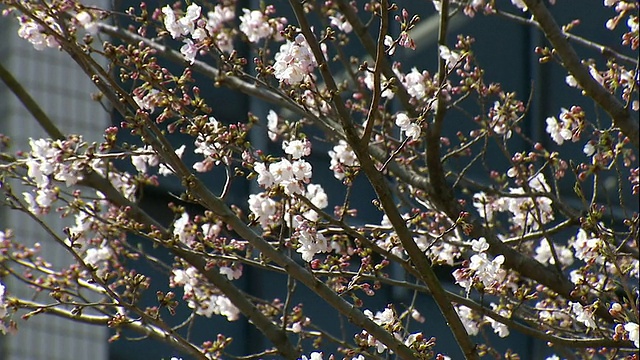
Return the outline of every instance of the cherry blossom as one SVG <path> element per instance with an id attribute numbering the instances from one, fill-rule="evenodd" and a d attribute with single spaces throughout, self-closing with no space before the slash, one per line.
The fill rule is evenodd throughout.
<path id="1" fill-rule="evenodd" d="M 239 29 L 245 34 L 250 42 L 255 43 L 269 36 L 274 32 L 268 22 L 268 18 L 261 11 L 255 10 L 252 11 L 245 8 L 241 17 L 240 15 L 240 25 Z"/>
<path id="2" fill-rule="evenodd" d="M 317 63 L 303 35 L 299 33 L 293 42 L 288 41 L 281 46 L 279 51 L 275 56 L 275 63 L 273 66 L 275 77 L 282 82 L 292 85 L 297 84 L 308 78 L 317 65 Z"/>
<path id="3" fill-rule="evenodd" d="M 406 113 L 397 113 L 395 121 L 396 125 L 400 127 L 401 131 L 409 138 L 414 139 L 418 139 L 422 130 L 418 124 L 412 122 L 409 118 Z"/>
<path id="4" fill-rule="evenodd" d="M 298 217 L 297 221 L 299 224 L 296 229 L 296 232 L 293 237 L 298 241 L 299 247 L 295 250 L 302 255 L 303 260 L 309 262 L 313 260 L 314 255 L 330 251 L 331 249 L 325 237 L 314 229 L 309 222 Z"/>
<path id="5" fill-rule="evenodd" d="M 33 45 L 36 50 L 43 50 L 47 48 L 56 48 L 60 46 L 55 36 L 50 32 L 60 33 L 61 31 L 60 26 L 51 17 L 40 14 L 37 16 L 46 23 L 49 29 L 45 29 L 45 27 L 32 19 L 24 17 L 19 17 L 20 27 L 17 34 L 22 38 L 28 40 Z"/>
<path id="6" fill-rule="evenodd" d="M 455 51 L 450 50 L 447 46 L 443 45 L 439 45 L 439 54 L 442 59 L 445 60 L 447 66 L 450 70 L 457 66 L 460 61 L 461 57 L 461 54 Z"/>
<path id="7" fill-rule="evenodd" d="M 640 332 L 639 328 L 640 328 L 638 324 L 634 322 L 629 322 L 624 325 L 624 329 L 628 332 L 629 339 L 633 342 L 636 347 L 640 348 Z"/>
<path id="8" fill-rule="evenodd" d="M 480 328 L 479 323 L 475 321 L 475 317 L 471 309 L 463 305 L 454 307 L 459 316 L 466 330 L 469 335 L 474 336 L 478 334 Z"/>
<path id="9" fill-rule="evenodd" d="M 248 201 L 249 208 L 255 217 L 263 228 L 267 228 L 271 225 L 276 224 L 276 202 L 268 197 L 267 193 L 251 194 Z"/>
<path id="10" fill-rule="evenodd" d="M 334 171 L 334 176 L 340 180 L 344 179 L 344 175 L 346 168 L 359 166 L 359 163 L 355 154 L 344 140 L 340 140 L 338 145 L 334 146 L 333 150 L 329 151 L 329 155 L 331 158 L 330 169 Z"/>
<path id="11" fill-rule="evenodd" d="M 576 302 L 568 302 L 572 313 L 576 316 L 576 320 L 584 325 L 589 328 L 596 328 L 597 326 L 593 318 L 593 315 L 590 309 L 586 308 L 581 304 Z"/>
<path id="12" fill-rule="evenodd" d="M 350 33 L 353 29 L 351 25 L 342 14 L 338 13 L 334 14 L 336 15 L 330 16 L 329 17 L 331 26 L 333 26 L 346 33 Z"/>
<path id="13" fill-rule="evenodd" d="M 195 23 L 199 18 L 201 14 L 201 7 L 195 4 L 188 5 L 185 15 L 178 20 L 172 8 L 168 5 L 161 9 L 164 16 L 164 25 L 174 39 L 177 39 L 182 36 L 192 34 L 195 29 Z"/>
<path id="14" fill-rule="evenodd" d="M 282 147 L 286 154 L 291 155 L 292 159 L 296 160 L 301 158 L 305 156 L 309 156 L 311 152 L 311 144 L 307 139 L 301 140 L 283 141 Z"/>
<path id="15" fill-rule="evenodd" d="M 75 18 L 78 22 L 87 32 L 88 33 L 92 35 L 96 35 L 98 31 L 97 23 L 94 21 L 90 13 L 85 11 L 78 13 Z"/>

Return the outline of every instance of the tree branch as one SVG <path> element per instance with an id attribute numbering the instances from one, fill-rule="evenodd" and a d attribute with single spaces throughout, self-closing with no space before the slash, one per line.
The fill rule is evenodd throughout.
<path id="1" fill-rule="evenodd" d="M 608 113 L 613 120 L 613 124 L 621 130 L 624 135 L 628 137 L 636 149 L 640 148 L 640 135 L 638 122 L 618 99 L 595 80 L 590 74 L 587 68 L 582 64 L 580 59 L 542 0 L 523 0 L 536 21 L 562 61 L 563 65 L 576 80 L 586 95 L 590 97 Z"/>

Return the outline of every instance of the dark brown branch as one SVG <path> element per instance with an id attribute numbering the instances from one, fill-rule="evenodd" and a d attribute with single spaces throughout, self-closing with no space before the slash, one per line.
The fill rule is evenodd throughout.
<path id="1" fill-rule="evenodd" d="M 640 148 L 640 136 L 638 120 L 633 118 L 627 108 L 612 94 L 595 80 L 584 65 L 558 25 L 552 15 L 541 0 L 523 0 L 526 4 L 534 18 L 540 26 L 546 37 L 553 46 L 563 65 L 576 80 L 586 95 L 590 97 L 608 113 L 612 119 L 614 126 L 618 127 L 630 140 L 636 149 Z"/>

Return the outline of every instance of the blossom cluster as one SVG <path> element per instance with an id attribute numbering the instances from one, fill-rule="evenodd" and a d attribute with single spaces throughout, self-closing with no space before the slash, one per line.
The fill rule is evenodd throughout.
<path id="1" fill-rule="evenodd" d="M 313 71 L 318 65 L 316 60 L 306 40 L 302 34 L 298 34 L 293 41 L 288 41 L 280 47 L 274 58 L 275 62 L 273 66 L 274 74 L 277 79 L 287 84 L 294 85 L 300 83 L 309 79 Z"/>
<path id="2" fill-rule="evenodd" d="M 398 339 L 403 341 L 405 346 L 416 349 L 423 348 L 422 350 L 427 349 L 435 345 L 434 340 L 425 338 L 422 332 L 410 333 L 403 332 L 403 326 L 400 319 L 393 308 L 388 306 L 383 311 L 379 311 L 374 314 L 370 309 L 364 309 L 364 315 L 375 323 L 391 333 Z M 362 332 L 355 335 L 356 340 L 362 346 L 373 347 L 379 353 L 383 353 L 388 349 L 386 345 L 379 341 L 365 330 L 362 330 Z M 412 317 L 417 318 L 421 315 L 414 309 Z"/>
<path id="3" fill-rule="evenodd" d="M 226 7 L 219 4 L 214 7 L 207 15 L 207 20 L 201 19 L 202 9 L 199 5 L 193 3 L 187 7 L 183 16 L 179 18 L 172 7 L 168 5 L 162 8 L 162 12 L 164 15 L 164 26 L 173 39 L 182 39 L 183 45 L 180 51 L 187 61 L 193 64 L 198 51 L 207 48 L 203 41 L 209 38 L 213 39 L 213 43 L 221 50 L 227 52 L 231 52 L 233 48 L 231 36 L 231 32 L 224 29 L 223 24 L 235 19 L 235 13 L 233 7 Z"/>
<path id="4" fill-rule="evenodd" d="M 473 203 L 480 216 L 485 219 L 490 223 L 494 221 L 496 213 L 505 212 L 509 212 L 511 216 L 510 220 L 516 228 L 528 231 L 537 229 L 553 220 L 554 216 L 551 199 L 543 195 L 531 197 L 524 195 L 531 192 L 522 187 L 509 188 L 509 194 L 504 196 L 490 196 L 483 192 L 476 193 L 473 198 Z M 548 193 L 550 188 L 541 172 L 533 176 L 527 182 L 529 189 L 541 194 Z M 515 170 L 510 170 L 508 174 L 515 177 L 517 175 Z"/>
<path id="5" fill-rule="evenodd" d="M 421 129 L 419 125 L 413 122 L 409 118 L 406 113 L 397 113 L 395 123 L 400 128 L 402 132 L 406 137 L 414 139 L 418 139 L 421 133 Z"/>
<path id="6" fill-rule="evenodd" d="M 485 238 L 481 238 L 472 240 L 471 245 L 472 250 L 476 252 L 470 259 L 468 267 L 456 269 L 453 273 L 456 283 L 465 289 L 468 294 L 475 283 L 481 283 L 486 290 L 505 286 L 505 280 L 507 272 L 501 267 L 505 260 L 504 255 L 499 255 L 492 259 L 486 251 L 490 248 Z"/>
<path id="7" fill-rule="evenodd" d="M 61 35 L 62 31 L 59 24 L 51 17 L 40 12 L 36 13 L 39 21 L 26 17 L 19 17 L 20 27 L 18 30 L 18 35 L 22 38 L 29 41 L 33 45 L 36 50 L 43 50 L 47 48 L 57 48 L 60 46 L 57 38 L 55 37 Z"/>
<path id="8" fill-rule="evenodd" d="M 265 192 L 250 195 L 248 201 L 250 210 L 255 219 L 259 221 L 261 227 L 266 228 L 278 224 L 280 218 L 295 231 L 292 237 L 298 244 L 297 252 L 301 254 L 304 261 L 311 261 L 316 253 L 329 252 L 331 248 L 324 236 L 318 232 L 312 223 L 318 220 L 319 214 L 313 209 L 303 204 L 291 205 L 291 201 L 297 201 L 296 196 L 301 196 L 305 198 L 315 207 L 322 209 L 328 206 L 328 198 L 322 186 L 309 183 L 312 176 L 312 165 L 302 158 L 311 155 L 311 144 L 307 139 L 283 141 L 282 148 L 291 160 L 284 158 L 270 164 L 259 162 L 254 163 L 253 167 L 257 175 L 257 184 L 266 189 L 281 189 L 289 199 L 284 206 L 280 205 Z"/>
<path id="9" fill-rule="evenodd" d="M 345 173 L 350 169 L 355 167 L 359 167 L 359 162 L 354 152 L 344 140 L 340 140 L 338 144 L 334 146 L 332 150 L 328 153 L 331 159 L 329 168 L 334 171 L 334 177 L 339 180 L 345 179 Z"/>
<path id="10" fill-rule="evenodd" d="M 286 195 L 302 194 L 303 190 L 303 184 L 309 182 L 312 176 L 312 167 L 310 163 L 300 158 L 310 153 L 310 144 L 308 141 L 294 140 L 292 141 L 283 143 L 283 148 L 291 157 L 293 161 L 284 158 L 277 162 L 271 163 L 268 166 L 261 162 L 255 163 L 254 169 L 258 175 L 257 180 L 258 184 L 264 188 L 281 187 Z"/>
<path id="11" fill-rule="evenodd" d="M 210 317 L 215 314 L 225 316 L 230 322 L 239 319 L 240 311 L 228 298 L 215 289 L 211 288 L 206 281 L 202 280 L 201 276 L 194 267 L 189 267 L 185 270 L 181 269 L 173 269 L 170 280 L 170 285 L 173 287 L 182 286 L 184 291 L 184 298 L 190 308 L 195 310 L 196 314 L 207 317 Z"/>

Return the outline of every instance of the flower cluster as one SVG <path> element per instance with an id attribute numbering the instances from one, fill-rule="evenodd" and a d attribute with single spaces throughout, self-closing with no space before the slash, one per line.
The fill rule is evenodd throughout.
<path id="1" fill-rule="evenodd" d="M 396 118 L 395 123 L 400 128 L 402 132 L 406 137 L 414 139 L 418 139 L 421 133 L 421 129 L 419 125 L 411 121 L 407 114 L 403 112 L 396 114 Z"/>
<path id="2" fill-rule="evenodd" d="M 442 59 L 445 60 L 448 69 L 451 70 L 458 66 L 462 58 L 460 53 L 456 51 L 450 49 L 444 45 L 440 45 L 438 51 L 439 49 L 439 54 Z"/>
<path id="3" fill-rule="evenodd" d="M 250 194 L 248 201 L 249 208 L 255 219 L 257 219 L 262 227 L 266 229 L 266 228 L 277 223 L 279 218 L 277 215 L 277 203 L 264 192 L 256 194 Z"/>
<path id="4" fill-rule="evenodd" d="M 61 34 L 62 32 L 60 26 L 53 18 L 42 13 L 36 13 L 39 19 L 46 24 L 46 27 L 32 18 L 23 17 L 19 17 L 20 27 L 18 30 L 18 35 L 22 38 L 28 40 L 33 45 L 36 50 L 43 50 L 46 48 L 57 48 L 60 46 L 55 34 Z"/>
<path id="5" fill-rule="evenodd" d="M 207 317 L 210 317 L 215 314 L 225 316 L 228 321 L 234 321 L 238 319 L 241 311 L 225 296 L 219 293 L 216 289 L 212 289 L 206 282 L 202 280 L 200 275 L 195 268 L 190 267 L 185 270 L 179 269 L 172 270 L 170 281 L 172 287 L 182 286 L 184 291 L 184 298 L 190 308 L 195 310 L 196 314 Z"/>
<path id="6" fill-rule="evenodd" d="M 131 157 L 131 162 L 139 173 L 143 174 L 147 173 L 148 166 L 154 167 L 158 166 L 158 174 L 166 177 L 174 173 L 170 166 L 160 162 L 160 158 L 153 150 L 151 146 L 146 145 L 142 148 L 135 151 Z M 175 150 L 175 154 L 181 159 L 186 147 L 187 146 L 183 145 Z"/>
<path id="7" fill-rule="evenodd" d="M 387 307 L 382 312 L 378 312 L 374 315 L 370 310 L 365 309 L 363 314 L 375 323 L 393 334 L 397 339 L 403 339 L 403 327 L 398 316 L 391 307 Z M 428 347 L 433 345 L 432 340 L 425 339 L 422 332 L 406 334 L 403 343 L 407 346 L 416 349 L 420 348 L 419 343 Z M 364 329 L 360 334 L 356 335 L 356 338 L 366 346 L 375 347 L 378 353 L 383 353 L 388 347 L 376 339 Z"/>
<path id="8" fill-rule="evenodd" d="M 334 146 L 332 150 L 328 152 L 331 159 L 329 168 L 334 171 L 334 177 L 339 180 L 344 179 L 346 171 L 351 168 L 359 166 L 359 162 L 355 154 L 344 140 L 340 140 L 338 145 Z"/>
<path id="9" fill-rule="evenodd" d="M 395 95 L 395 94 L 392 88 L 388 86 L 387 80 L 385 76 L 381 74 L 380 76 L 381 86 L 381 97 L 391 100 Z M 369 90 L 374 91 L 374 76 L 372 70 L 366 70 L 364 76 L 363 81 L 365 85 Z"/>
<path id="10" fill-rule="evenodd" d="M 84 166 L 81 162 L 73 159 L 81 143 L 81 139 L 77 139 L 59 140 L 54 141 L 45 139 L 29 139 L 29 143 L 31 147 L 31 151 L 25 161 L 28 170 L 27 175 L 35 184 L 36 197 L 30 192 L 24 192 L 23 195 L 31 211 L 35 213 L 47 213 L 52 203 L 57 200 L 58 196 L 57 192 L 51 181 L 54 180 L 64 182 L 67 186 L 74 185 L 82 179 Z"/>
<path id="11" fill-rule="evenodd" d="M 476 252 L 470 259 L 468 267 L 456 269 L 453 274 L 457 284 L 466 289 L 468 295 L 474 283 L 481 283 L 486 291 L 493 288 L 497 288 L 505 285 L 504 282 L 507 272 L 502 267 L 506 257 L 499 255 L 492 259 L 486 251 L 490 248 L 485 238 L 476 239 L 472 240 L 471 245 L 472 250 Z"/>
<path id="12" fill-rule="evenodd" d="M 490 324 L 493 330 L 499 337 L 503 338 L 509 336 L 510 332 L 506 325 L 487 316 L 480 316 L 469 307 L 462 305 L 456 305 L 455 309 L 463 324 L 468 334 L 472 336 L 476 336 L 484 324 Z M 507 310 L 503 309 L 498 310 L 498 306 L 494 303 L 489 304 L 492 309 L 502 316 L 508 317 L 509 313 Z"/>
<path id="13" fill-rule="evenodd" d="M 300 194 L 304 191 L 302 184 L 309 182 L 312 176 L 312 168 L 311 164 L 301 158 L 310 154 L 311 148 L 311 143 L 307 140 L 283 141 L 283 150 L 289 155 L 293 161 L 284 158 L 277 162 L 271 163 L 268 166 L 261 162 L 254 163 L 254 169 L 258 176 L 257 181 L 259 185 L 265 188 L 270 188 L 274 186 L 282 188 L 286 195 Z"/>
<path id="14" fill-rule="evenodd" d="M 562 145 L 566 141 L 570 140 L 574 142 L 579 140 L 582 129 L 584 126 L 584 120 L 583 118 L 584 114 L 579 107 L 573 107 L 569 110 L 562 108 L 558 118 L 554 117 L 548 117 L 546 120 L 547 125 L 545 130 L 558 145 Z"/>
<path id="15" fill-rule="evenodd" d="M 311 223 L 305 220 L 300 216 L 296 216 L 294 223 L 297 223 L 296 230 L 293 236 L 297 241 L 299 245 L 297 252 L 300 253 L 303 259 L 308 262 L 312 261 L 315 254 L 329 252 L 331 249 L 327 240 L 322 234 L 318 233 L 316 229 L 311 224 Z"/>
<path id="16" fill-rule="evenodd" d="M 575 257 L 588 263 L 592 263 L 595 262 L 601 264 L 604 262 L 604 258 L 601 254 L 601 250 L 603 250 L 606 245 L 600 238 L 594 237 L 590 237 L 584 229 L 580 228 L 576 235 L 575 241 L 573 241 L 573 247 L 575 251 Z"/>
<path id="17" fill-rule="evenodd" d="M 353 29 L 352 25 L 349 23 L 345 16 L 339 13 L 335 13 L 334 15 L 330 16 L 329 15 L 330 25 L 334 27 L 345 33 L 350 33 Z"/>
<path id="18" fill-rule="evenodd" d="M 298 34 L 293 41 L 288 41 L 280 47 L 279 51 L 274 58 L 275 62 L 273 66 L 274 76 L 281 82 L 291 85 L 297 84 L 303 81 L 309 77 L 317 66 L 316 60 L 310 48 L 302 34 Z"/>
<path id="19" fill-rule="evenodd" d="M 224 145 L 217 139 L 225 130 L 224 126 L 218 121 L 214 117 L 210 117 L 204 127 L 198 134 L 194 142 L 195 148 L 194 153 L 201 154 L 205 158 L 201 161 L 197 162 L 193 165 L 193 169 L 199 172 L 207 172 L 212 170 L 214 166 L 220 163 L 221 151 Z"/>
<path id="20" fill-rule="evenodd" d="M 230 53 L 233 49 L 231 37 L 231 33 L 223 28 L 224 23 L 235 19 L 235 14 L 232 7 L 226 7 L 219 4 L 214 7 L 207 15 L 208 20 L 200 22 L 202 9 L 198 4 L 193 3 L 187 7 L 186 11 L 182 17 L 178 18 L 169 4 L 161 9 L 164 16 L 164 25 L 166 29 L 174 39 L 182 39 L 184 44 L 180 50 L 183 56 L 193 65 L 196 55 L 200 49 L 205 49 L 206 45 L 200 43 L 209 37 L 213 39 L 216 46 L 221 50 Z"/>
<path id="21" fill-rule="evenodd" d="M 549 240 L 544 239 L 540 241 L 540 245 L 535 249 L 536 254 L 534 257 L 537 261 L 543 264 L 555 264 L 555 259 L 551 250 L 551 246 L 549 244 Z M 561 265 L 565 267 L 572 265 L 574 261 L 574 256 L 572 251 L 568 247 L 561 245 L 553 244 L 553 248 L 556 254 Z"/>
<path id="22" fill-rule="evenodd" d="M 259 42 L 262 39 L 269 37 L 274 32 L 268 21 L 268 17 L 259 10 L 255 10 L 251 11 L 245 8 L 241 17 L 240 15 L 240 24 L 239 28 L 247 37 L 250 42 L 255 43 Z"/>
<path id="23" fill-rule="evenodd" d="M 473 204 L 480 215 L 490 223 L 494 220 L 496 213 L 508 211 L 511 215 L 510 220 L 518 229 L 535 230 L 539 229 L 541 225 L 548 223 L 554 219 L 552 204 L 552 200 L 544 196 L 529 197 L 524 195 L 528 192 L 522 187 L 508 189 L 510 196 L 490 196 L 481 191 L 473 196 Z M 528 187 L 532 190 L 539 193 L 545 193 L 549 192 L 550 188 L 542 174 L 538 173 L 528 180 Z M 515 175 L 510 172 L 509 175 Z"/>
<path id="24" fill-rule="evenodd" d="M 593 316 L 593 309 L 590 307 L 585 307 L 581 304 L 577 302 L 573 302 L 569 301 L 568 304 L 570 308 L 572 313 L 577 321 L 581 323 L 585 326 L 589 328 L 597 328 L 596 323 Z"/>

